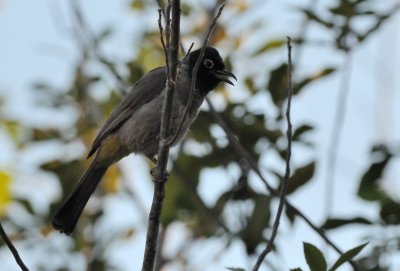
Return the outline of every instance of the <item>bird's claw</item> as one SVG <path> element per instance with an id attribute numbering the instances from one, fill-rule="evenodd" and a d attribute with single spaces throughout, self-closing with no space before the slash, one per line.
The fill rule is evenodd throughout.
<path id="1" fill-rule="evenodd" d="M 150 173 L 153 177 L 153 181 L 157 183 L 161 183 L 166 182 L 169 176 L 169 173 L 166 171 L 160 173 L 158 168 L 156 167 L 152 169 L 151 168 Z"/>

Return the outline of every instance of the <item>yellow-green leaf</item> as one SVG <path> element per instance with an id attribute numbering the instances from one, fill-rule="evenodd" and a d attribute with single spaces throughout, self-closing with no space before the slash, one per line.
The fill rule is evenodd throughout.
<path id="1" fill-rule="evenodd" d="M 11 198 L 11 192 L 10 188 L 11 182 L 11 178 L 10 174 L 4 171 L 0 171 L 0 217 L 4 215 L 5 213 L 6 207 L 9 202 L 10 204 Z"/>

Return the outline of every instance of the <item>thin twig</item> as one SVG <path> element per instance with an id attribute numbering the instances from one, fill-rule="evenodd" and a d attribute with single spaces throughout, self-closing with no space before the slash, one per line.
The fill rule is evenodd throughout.
<path id="1" fill-rule="evenodd" d="M 171 80 L 170 75 L 171 77 L 170 73 L 171 65 L 169 60 L 170 58 L 169 50 L 170 46 L 171 38 L 171 3 L 169 0 L 166 10 L 166 20 L 165 18 L 166 23 L 165 34 L 167 51 L 165 52 L 166 64 L 167 73 L 167 77 Z"/>
<path id="2" fill-rule="evenodd" d="M 185 49 L 183 45 L 181 43 L 181 50 L 186 54 L 185 55 L 181 61 L 180 62 L 178 66 L 178 70 L 180 67 L 185 61 L 189 55 L 194 45 L 194 43 L 192 42 L 187 52 L 185 53 Z"/>
<path id="3" fill-rule="evenodd" d="M 290 173 L 291 146 L 292 144 L 292 126 L 290 116 L 291 103 L 292 93 L 292 70 L 291 49 L 292 49 L 290 37 L 287 37 L 288 57 L 288 66 L 287 70 L 288 78 L 288 89 L 287 108 L 286 112 L 287 126 L 287 143 L 286 166 L 286 170 L 284 178 L 283 177 L 279 198 L 279 203 L 277 212 L 273 226 L 271 236 L 267 243 L 266 247 L 259 256 L 254 267 L 253 266 L 253 271 L 257 271 L 267 255 L 272 250 L 274 241 L 275 240 L 280 222 L 280 218 L 282 214 L 285 204 L 285 199 Z"/>
<path id="4" fill-rule="evenodd" d="M 149 216 L 149 221 L 147 231 L 146 242 L 143 262 L 142 271 L 153 271 L 156 256 L 158 236 L 160 223 L 160 219 L 165 193 L 165 184 L 168 178 L 166 170 L 169 152 L 169 145 L 167 144 L 171 119 L 171 115 L 173 99 L 177 74 L 180 30 L 180 0 L 172 0 L 170 9 L 172 18 L 170 24 L 167 17 L 166 34 L 166 38 L 167 54 L 169 70 L 167 77 L 166 88 L 162 111 L 160 131 L 160 137 L 157 164 L 154 172 L 154 180 L 155 184 L 152 204 Z M 167 16 L 169 17 L 169 12 L 167 6 Z M 169 33 L 171 30 L 171 37 Z"/>
<path id="5" fill-rule="evenodd" d="M 167 76 L 169 73 L 169 60 L 167 46 L 165 42 L 164 35 L 164 31 L 161 20 L 162 18 L 162 14 L 165 14 L 165 12 L 163 13 L 161 8 L 159 9 L 158 10 L 159 14 L 158 25 L 159 25 L 160 39 L 164 52 L 165 56 L 166 67 L 167 71 Z M 170 19 L 166 19 L 167 23 L 169 20 Z M 169 39 L 170 38 L 167 38 L 167 43 Z"/>
<path id="6" fill-rule="evenodd" d="M 181 131 L 183 124 L 184 123 L 186 119 L 192 104 L 195 92 L 196 92 L 196 83 L 198 70 L 200 66 L 202 60 L 204 56 L 205 49 L 210 38 L 212 32 L 215 26 L 218 19 L 222 13 L 223 10 L 225 6 L 225 4 L 223 4 L 219 7 L 218 12 L 211 22 L 206 36 L 203 43 L 202 48 L 200 52 L 200 55 L 195 65 L 192 73 L 191 84 L 191 88 L 189 96 L 183 116 L 182 116 L 177 129 L 175 133 L 171 138 L 169 141 L 169 144 L 172 144 L 172 142 L 175 142 L 177 138 Z"/>
<path id="7" fill-rule="evenodd" d="M 304 47 L 304 43 L 303 42 L 298 45 L 300 46 L 296 46 L 296 53 L 293 60 L 292 69 L 292 71 L 295 75 L 295 68 L 298 66 L 301 59 Z M 311 20 L 310 18 L 306 16 L 300 27 L 300 32 L 298 36 L 301 40 L 302 37 L 306 37 L 306 34 L 309 28 L 310 22 L 311 24 Z M 318 0 L 310 0 L 306 9 L 312 13 L 313 13 L 317 6 L 318 2 Z"/>
<path id="8" fill-rule="evenodd" d="M 15 259 L 16 262 L 21 269 L 21 270 L 25 271 L 29 271 L 29 270 L 24 263 L 19 255 L 18 251 L 17 250 L 11 241 L 8 237 L 0 221 L 0 234 L 2 238 L 13 255 Z"/>
<path id="9" fill-rule="evenodd" d="M 165 23 L 167 23 L 167 16 L 165 12 L 164 6 L 161 0 L 155 0 L 157 3 L 159 7 L 159 9 L 160 9 L 165 20 Z"/>
<path id="10" fill-rule="evenodd" d="M 230 130 L 221 115 L 217 112 L 215 108 L 208 98 L 205 99 L 209 107 L 211 113 L 214 119 L 223 130 L 228 138 L 230 144 L 235 152 L 247 162 L 252 169 L 257 175 L 263 183 L 270 194 L 276 197 L 280 197 L 280 193 L 269 184 L 266 179 L 261 172 L 257 164 L 254 160 L 249 153 L 238 140 L 236 135 Z M 341 255 L 344 254 L 342 250 L 336 246 L 334 242 L 328 238 L 324 231 L 317 226 L 303 213 L 292 204 L 289 200 L 285 198 L 286 207 L 296 215 L 303 219 L 318 235 L 336 251 Z M 361 270 L 354 261 L 350 261 L 350 263 L 353 267 L 355 271 L 359 271 Z"/>
<path id="11" fill-rule="evenodd" d="M 75 18 L 75 22 L 77 30 L 74 34 L 78 37 L 77 40 L 80 41 L 80 45 L 83 49 L 85 53 L 92 52 L 94 56 L 100 63 L 104 65 L 114 78 L 115 78 L 118 85 L 118 90 L 122 93 L 126 93 L 128 88 L 128 83 L 124 79 L 119 73 L 112 62 L 107 58 L 104 55 L 101 51 L 98 40 L 96 36 L 91 29 L 84 16 L 79 5 L 78 0 L 69 1 L 71 10 Z"/>

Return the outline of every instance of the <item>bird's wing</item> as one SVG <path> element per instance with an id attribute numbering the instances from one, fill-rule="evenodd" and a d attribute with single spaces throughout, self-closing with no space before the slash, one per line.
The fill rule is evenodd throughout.
<path id="1" fill-rule="evenodd" d="M 156 97 L 162 92 L 165 87 L 167 76 L 165 67 L 160 67 L 146 73 L 142 78 L 138 80 L 132 88 L 130 92 L 119 104 L 112 112 L 97 135 L 88 154 L 88 158 L 94 154 L 99 147 L 101 143 L 108 135 L 116 130 L 132 116 L 136 110 Z"/>

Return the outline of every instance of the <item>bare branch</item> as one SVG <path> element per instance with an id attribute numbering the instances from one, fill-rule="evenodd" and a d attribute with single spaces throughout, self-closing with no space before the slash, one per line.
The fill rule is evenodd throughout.
<path id="1" fill-rule="evenodd" d="M 124 79 L 119 73 L 112 62 L 108 58 L 104 56 L 100 49 L 98 40 L 86 21 L 85 17 L 82 13 L 81 9 L 77 0 L 69 2 L 70 7 L 75 19 L 74 21 L 76 25 L 76 30 L 74 34 L 76 35 L 77 39 L 85 54 L 93 53 L 94 57 L 102 64 L 105 66 L 112 76 L 116 79 L 116 83 L 118 84 L 118 90 L 122 93 L 126 93 L 128 88 L 128 83 Z"/>
<path id="2" fill-rule="evenodd" d="M 158 8 L 159 16 L 158 22 L 160 35 L 160 40 L 164 51 L 166 64 L 167 72 L 168 75 L 169 73 L 169 57 L 167 49 L 167 46 L 165 42 L 164 35 L 164 29 L 163 29 L 161 20 L 162 18 L 162 14 L 166 14 L 165 13 L 165 12 L 163 13 L 161 7 L 159 10 Z M 169 36 L 167 39 L 167 43 L 169 44 Z M 167 23 L 169 20 L 170 19 L 166 19 Z"/>
<path id="3" fill-rule="evenodd" d="M 249 153 L 238 140 L 236 135 L 229 129 L 221 115 L 216 110 L 213 105 L 207 97 L 206 101 L 209 107 L 211 113 L 215 120 L 224 131 L 228 139 L 230 144 L 235 152 L 245 160 L 260 179 L 263 183 L 270 194 L 276 197 L 280 197 L 280 193 L 271 186 L 267 181 L 259 169 L 257 163 L 253 159 Z M 327 243 L 338 253 L 342 256 L 343 252 L 322 230 L 315 224 L 302 212 L 292 204 L 289 200 L 285 198 L 286 208 L 302 219 Z M 355 271 L 360 271 L 360 269 L 354 261 L 350 261 L 350 263 L 353 267 Z"/>
<path id="4" fill-rule="evenodd" d="M 185 61 L 189 55 L 194 45 L 194 43 L 191 43 L 191 44 L 187 52 L 185 53 L 185 50 L 182 44 L 181 45 L 181 50 L 186 54 L 185 55 L 181 61 L 178 67 L 179 69 L 180 67 Z"/>
<path id="5" fill-rule="evenodd" d="M 16 262 L 21 269 L 21 270 L 25 271 L 29 271 L 29 270 L 24 263 L 19 255 L 18 251 L 17 250 L 11 241 L 8 237 L 0 221 L 0 234 L 2 238 L 13 255 L 15 259 Z"/>
<path id="6" fill-rule="evenodd" d="M 292 93 L 292 68 L 291 49 L 292 49 L 290 36 L 288 39 L 287 43 L 288 51 L 288 66 L 287 70 L 288 80 L 288 95 L 286 115 L 287 123 L 287 142 L 286 165 L 286 170 L 284 178 L 283 177 L 279 198 L 279 203 L 277 212 L 273 226 L 271 236 L 267 243 L 266 247 L 259 256 L 253 269 L 253 271 L 257 271 L 267 255 L 272 250 L 274 241 L 275 240 L 280 222 L 280 218 L 282 214 L 285 203 L 285 199 L 287 188 L 288 183 L 290 175 L 290 160 L 291 156 L 292 134 L 292 126 L 290 116 L 291 103 Z"/>
<path id="7" fill-rule="evenodd" d="M 165 95 L 163 103 L 160 132 L 160 137 L 158 154 L 157 167 L 153 170 L 155 184 L 152 204 L 149 216 L 149 221 L 147 231 L 146 242 L 143 262 L 142 271 L 153 271 L 157 249 L 157 245 L 161 213 L 165 194 L 165 184 L 168 178 L 166 170 L 169 152 L 169 146 L 167 143 L 168 133 L 170 125 L 173 99 L 177 74 L 179 45 L 180 29 L 180 0 L 173 0 L 169 9 L 167 6 L 166 45 L 167 50 L 166 58 L 168 61 L 168 70 Z M 169 10 L 171 10 L 172 19 L 169 21 Z"/>

